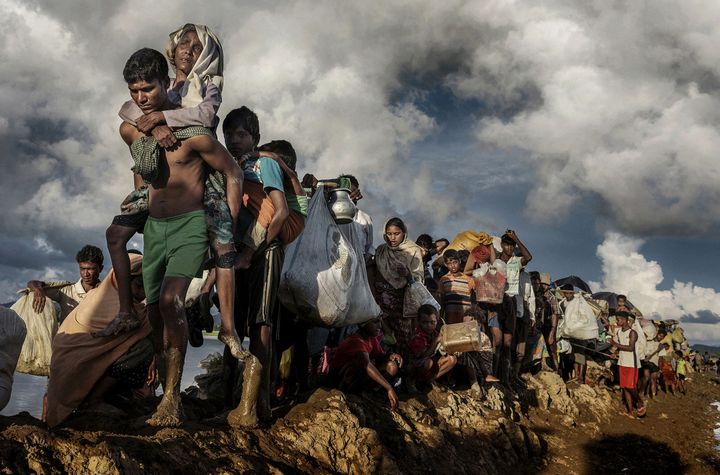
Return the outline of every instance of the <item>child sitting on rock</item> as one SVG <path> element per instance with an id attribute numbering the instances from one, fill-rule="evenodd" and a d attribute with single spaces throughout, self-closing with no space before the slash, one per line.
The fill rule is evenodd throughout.
<path id="1" fill-rule="evenodd" d="M 408 344 L 409 351 L 411 358 L 407 387 L 410 392 L 415 392 L 415 382 L 428 382 L 436 380 L 451 371 L 457 363 L 457 357 L 453 355 L 447 355 L 443 356 L 437 353 L 439 338 L 437 309 L 431 305 L 425 304 L 418 309 L 418 323 L 413 337 Z"/>
<path id="2" fill-rule="evenodd" d="M 492 343 L 484 330 L 487 319 L 487 315 L 486 311 L 474 305 L 464 313 L 463 322 L 468 322 L 473 320 L 477 321 L 481 349 L 477 351 L 464 352 L 458 356 L 458 366 L 463 367 L 467 375 L 471 393 L 474 397 L 478 397 L 482 396 L 481 384 L 477 381 L 480 376 L 484 382 L 489 383 L 499 382 L 499 379 L 492 375 L 493 353 L 493 347 Z"/>
<path id="3" fill-rule="evenodd" d="M 357 332 L 343 340 L 335 352 L 330 365 L 330 380 L 341 390 L 345 392 L 359 392 L 379 386 L 386 390 L 391 410 L 395 410 L 398 400 L 392 385 L 388 381 L 396 378 L 403 363 L 401 356 L 394 353 L 386 355 L 379 343 L 380 323 L 378 318 L 361 325 Z"/>

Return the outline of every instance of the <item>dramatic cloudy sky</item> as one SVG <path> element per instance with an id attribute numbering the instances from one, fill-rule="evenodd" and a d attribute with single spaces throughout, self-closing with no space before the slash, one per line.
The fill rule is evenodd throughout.
<path id="1" fill-rule="evenodd" d="M 258 112 L 264 139 L 289 138 L 300 153 L 300 169 L 326 177 L 349 171 L 361 178 L 366 198 L 362 204 L 379 225 L 392 214 L 405 217 L 413 237 L 422 232 L 451 238 L 461 229 L 516 230 L 536 256 L 531 266 L 557 277 L 574 273 L 592 281 L 595 289 L 625 292 L 645 313 L 683 319 L 693 341 L 720 342 L 720 288 L 718 238 L 720 207 L 719 133 L 720 115 L 720 3 L 694 1 L 617 2 L 533 1 L 261 2 L 217 1 L 206 7 L 186 0 L 145 2 L 0 0 L 0 181 L 4 207 L 0 237 L 0 301 L 8 301 L 29 278 L 77 278 L 73 255 L 85 242 L 103 246 L 103 232 L 131 184 L 129 156 L 117 133 L 117 108 L 128 96 L 120 73 L 126 58 L 139 47 L 161 48 L 168 33 L 187 21 L 207 24 L 220 35 L 225 49 L 226 71 L 222 115 L 244 103 Z"/>

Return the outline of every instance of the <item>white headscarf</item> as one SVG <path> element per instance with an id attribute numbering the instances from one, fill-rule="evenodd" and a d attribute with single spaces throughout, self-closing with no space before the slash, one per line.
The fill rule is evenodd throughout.
<path id="1" fill-rule="evenodd" d="M 203 100 L 205 86 L 212 81 L 222 92 L 223 82 L 223 55 L 221 43 L 215 34 L 206 25 L 193 24 L 189 23 L 170 34 L 165 49 L 165 54 L 174 70 L 176 70 L 174 59 L 174 53 L 178 43 L 185 33 L 192 30 L 196 31 L 199 41 L 203 44 L 203 49 L 198 59 L 179 92 L 182 108 L 198 106 Z"/>

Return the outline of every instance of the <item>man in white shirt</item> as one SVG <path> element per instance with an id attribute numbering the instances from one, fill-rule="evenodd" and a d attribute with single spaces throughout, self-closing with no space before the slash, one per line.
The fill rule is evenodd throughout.
<path id="1" fill-rule="evenodd" d="M 356 207 L 356 212 L 353 223 L 357 233 L 361 240 L 361 246 L 366 261 L 374 254 L 373 237 L 373 227 L 372 218 L 366 213 L 356 206 L 362 196 L 357 178 L 352 175 L 345 174 L 339 177 L 340 179 L 345 178 L 349 180 L 351 184 L 351 198 Z"/>
<path id="2" fill-rule="evenodd" d="M 64 282 L 45 282 L 36 280 L 28 281 L 27 286 L 34 293 L 33 308 L 38 313 L 43 312 L 46 297 L 60 304 L 60 322 L 83 300 L 89 290 L 96 288 L 100 281 L 99 276 L 102 271 L 104 259 L 101 249 L 91 245 L 86 245 L 76 254 L 76 260 L 79 266 L 80 279 L 76 283 Z"/>

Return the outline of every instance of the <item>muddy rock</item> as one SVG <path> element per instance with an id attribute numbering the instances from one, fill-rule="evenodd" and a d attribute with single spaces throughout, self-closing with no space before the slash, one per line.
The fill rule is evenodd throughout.
<path id="1" fill-rule="evenodd" d="M 143 423 L 154 406 L 136 408 L 135 414 L 119 416 L 114 412 L 103 415 L 82 413 L 70 419 L 63 427 L 50 431 L 39 421 L 27 415 L 0 418 L 0 473 L 103 473 L 288 473 L 464 473 L 495 474 L 516 473 L 529 463 L 541 463 L 547 445 L 516 410 L 517 403 L 504 389 L 490 390 L 489 400 L 477 400 L 467 391 L 452 391 L 446 388 L 435 388 L 424 394 L 403 398 L 396 412 L 390 411 L 384 394 L 346 395 L 336 390 L 318 389 L 268 427 L 249 430 L 228 427 L 220 408 L 212 417 L 211 402 L 186 396 L 182 399 L 189 417 L 180 428 L 155 429 Z"/>
<path id="2" fill-rule="evenodd" d="M 379 440 L 378 434 L 373 430 L 362 426 L 360 418 L 353 413 L 344 394 L 336 390 L 317 390 L 306 403 L 294 407 L 286 416 L 275 423 L 270 432 L 271 438 L 285 449 L 287 454 L 299 453 L 315 461 L 323 468 L 329 471 L 344 473 L 376 472 L 382 467 L 393 472 L 399 472 L 392 458 L 388 456 Z"/>
<path id="3" fill-rule="evenodd" d="M 588 417 L 596 421 L 603 419 L 613 407 L 613 401 L 611 393 L 605 387 L 592 387 L 588 385 L 579 385 L 569 389 L 570 396 L 582 416 Z"/>
<path id="4" fill-rule="evenodd" d="M 571 420 L 578 416 L 580 412 L 565 383 L 559 375 L 553 372 L 542 371 L 535 376 L 527 375 L 526 379 L 529 389 L 535 392 L 538 406 L 542 409 L 554 410 L 566 416 Z"/>

